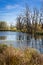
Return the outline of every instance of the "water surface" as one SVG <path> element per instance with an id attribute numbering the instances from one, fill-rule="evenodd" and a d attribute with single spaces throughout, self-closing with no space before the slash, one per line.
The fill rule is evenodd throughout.
<path id="1" fill-rule="evenodd" d="M 43 36 L 36 36 L 34 37 L 28 34 L 20 32 L 9 32 L 11 31 L 7 32 L 1 32 L 0 30 L 0 44 L 5 43 L 3 44 L 11 45 L 17 48 L 26 49 L 24 48 L 31 47 L 36 49 L 40 52 L 43 53 Z"/>

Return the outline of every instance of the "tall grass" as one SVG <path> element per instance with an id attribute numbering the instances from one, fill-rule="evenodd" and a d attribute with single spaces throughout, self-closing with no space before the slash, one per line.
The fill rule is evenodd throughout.
<path id="1" fill-rule="evenodd" d="M 17 49 L 10 46 L 11 47 L 9 47 L 5 45 L 0 45 L 0 51 L 1 49 L 0 54 L 0 65 L 42 65 L 41 62 L 41 58 L 40 53 L 38 53 L 35 49 L 31 48 L 28 48 L 22 51 L 21 49 Z"/>

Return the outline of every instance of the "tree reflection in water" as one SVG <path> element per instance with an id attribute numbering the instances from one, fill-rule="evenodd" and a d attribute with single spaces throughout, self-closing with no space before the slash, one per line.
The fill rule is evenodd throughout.
<path id="1" fill-rule="evenodd" d="M 0 40 L 6 40 L 7 37 L 5 36 L 0 36 Z"/>
<path id="2" fill-rule="evenodd" d="M 35 48 L 39 50 L 41 53 L 41 48 L 43 43 L 43 39 L 40 38 L 42 37 L 37 35 L 33 36 L 32 36 L 28 34 L 29 35 L 24 34 L 21 34 L 17 35 L 17 40 L 19 40 L 19 44 L 17 41 L 19 47 L 22 48 L 23 48 L 27 47 L 25 48 L 30 47 Z"/>
<path id="3" fill-rule="evenodd" d="M 43 36 L 37 35 L 33 38 L 35 38 L 35 48 L 39 50 L 41 53 L 43 49 L 43 47 L 42 49 L 43 43 L 43 37 L 42 39 Z"/>
<path id="4" fill-rule="evenodd" d="M 43 36 L 37 35 L 33 36 L 32 34 L 32 36 L 29 34 L 24 33 L 20 32 L 0 32 L 0 43 L 5 43 L 9 45 L 10 44 L 11 44 L 15 47 L 19 48 L 24 49 L 28 47 L 31 47 L 36 49 L 43 53 Z"/>

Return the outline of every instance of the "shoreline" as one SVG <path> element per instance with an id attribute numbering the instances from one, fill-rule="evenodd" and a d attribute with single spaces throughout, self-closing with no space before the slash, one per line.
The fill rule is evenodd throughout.
<path id="1" fill-rule="evenodd" d="M 10 31 L 11 32 L 20 32 L 29 34 L 32 34 L 27 32 L 15 30 L 0 30 L 2 32 Z M 36 35 L 43 35 L 43 32 L 36 32 Z M 33 34 L 34 34 L 34 33 L 33 32 Z"/>

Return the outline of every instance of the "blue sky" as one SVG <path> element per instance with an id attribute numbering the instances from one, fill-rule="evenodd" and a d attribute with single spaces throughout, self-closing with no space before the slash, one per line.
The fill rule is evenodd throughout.
<path id="1" fill-rule="evenodd" d="M 20 14 L 22 13 L 25 8 L 25 4 L 27 3 L 32 10 L 33 7 L 37 7 L 39 9 L 41 5 L 41 3 L 43 0 L 0 0 L 0 21 L 6 21 L 10 23 L 13 23 L 15 26 L 16 22 L 16 17 Z"/>

